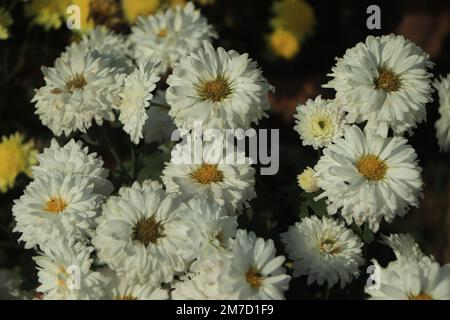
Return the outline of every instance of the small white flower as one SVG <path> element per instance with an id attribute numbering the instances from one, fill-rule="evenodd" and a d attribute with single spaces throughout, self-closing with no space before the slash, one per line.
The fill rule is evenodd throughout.
<path id="1" fill-rule="evenodd" d="M 368 121 L 368 126 L 375 129 L 377 133 L 386 137 L 390 128 L 395 134 L 400 135 L 406 132 L 411 133 L 414 128 L 426 118 L 426 103 L 432 101 L 431 73 L 427 72 L 433 65 L 427 54 L 414 44 L 401 36 L 392 34 L 379 37 L 368 36 L 364 43 L 359 43 L 354 47 L 347 50 L 343 58 L 339 58 L 330 75 L 333 79 L 323 87 L 336 89 L 336 99 L 348 114 L 347 118 L 350 123 Z"/>
<path id="2" fill-rule="evenodd" d="M 121 101 L 117 108 L 120 111 L 119 120 L 124 126 L 123 130 L 130 135 L 131 140 L 134 144 L 138 144 L 139 140 L 143 138 L 143 127 L 148 117 L 146 110 L 150 105 L 150 101 L 153 97 L 152 91 L 156 88 L 156 84 L 160 78 L 155 73 L 155 69 L 156 65 L 152 63 L 148 63 L 144 65 L 141 65 L 124 78 L 124 86 L 120 95 Z"/>
<path id="3" fill-rule="evenodd" d="M 308 99 L 305 105 L 299 105 L 297 108 L 297 112 L 294 116 L 296 120 L 296 125 L 294 128 L 299 134 L 302 140 L 303 145 L 306 146 L 310 145 L 317 149 L 325 147 L 335 140 L 343 135 L 346 124 L 345 119 L 345 114 L 342 108 L 337 105 L 334 100 L 330 100 L 322 99 L 320 95 L 313 100 Z"/>
<path id="4" fill-rule="evenodd" d="M 82 38 L 81 43 L 86 45 L 102 54 L 108 54 L 112 55 L 116 58 L 127 59 L 127 57 L 130 53 L 129 44 L 124 36 L 113 32 L 107 28 L 103 26 L 98 26 L 86 34 L 84 34 Z"/>
<path id="5" fill-rule="evenodd" d="M 237 295 L 237 299 L 246 300 L 280 300 L 284 299 L 284 292 L 287 291 L 290 279 L 282 265 L 285 260 L 285 256 L 276 256 L 276 252 L 274 244 L 272 240 L 265 240 L 261 238 L 257 238 L 253 232 L 248 233 L 244 230 L 238 230 L 235 241 L 233 245 L 233 250 L 229 272 L 224 274 L 224 280 L 222 280 L 227 289 L 228 293 Z"/>
<path id="6" fill-rule="evenodd" d="M 107 169 L 103 168 L 103 159 L 95 153 L 89 153 L 88 147 L 84 147 L 81 141 L 76 142 L 72 139 L 63 146 L 59 145 L 56 139 L 52 139 L 50 147 L 44 149 L 42 153 L 37 156 L 39 165 L 33 167 L 33 177 L 38 177 L 55 174 L 81 176 L 90 179 L 94 184 L 94 192 L 109 196 L 113 190 L 113 185 L 107 178 L 109 173 Z"/>
<path id="7" fill-rule="evenodd" d="M 111 270 L 107 269 L 102 272 L 105 277 L 109 280 L 109 282 L 105 289 L 105 298 L 109 300 L 167 300 L 169 296 L 167 290 L 161 288 L 161 287 L 152 285 L 151 283 L 146 283 L 140 284 L 138 281 L 126 278 L 127 277 L 119 277 Z"/>
<path id="8" fill-rule="evenodd" d="M 72 238 L 56 237 L 50 242 L 49 246 L 45 247 L 42 254 L 33 258 L 37 265 L 39 286 L 35 291 L 44 293 L 44 299 L 53 300 L 75 300 L 100 299 L 103 295 L 103 289 L 107 281 L 100 273 L 91 270 L 92 259 L 90 257 L 91 253 L 94 249 L 77 242 Z"/>
<path id="9" fill-rule="evenodd" d="M 324 154 L 315 167 L 318 177 L 318 186 L 324 191 L 317 199 L 327 197 L 328 214 L 336 214 L 341 207 L 341 214 L 349 225 L 353 220 L 358 226 L 367 222 L 371 230 L 376 232 L 382 219 L 391 222 L 396 215 L 403 217 L 411 206 L 417 207 L 422 186 L 421 169 L 418 165 L 417 155 L 414 149 L 407 144 L 407 140 L 401 137 L 384 138 L 368 130 L 364 133 L 355 125 L 346 130 L 344 138 L 340 138 L 324 150 Z"/>
<path id="10" fill-rule="evenodd" d="M 94 119 L 100 126 L 104 120 L 114 121 L 113 105 L 117 100 L 126 70 L 114 64 L 115 60 L 110 55 L 105 56 L 90 48 L 87 44 L 80 43 L 70 46 L 55 62 L 55 66 L 50 68 L 42 67 L 46 85 L 37 90 L 32 102 L 36 102 L 36 112 L 39 116 L 43 124 L 49 127 L 55 135 L 60 136 L 63 132 L 67 137 L 70 133 L 78 131 L 86 132 Z"/>
<path id="11" fill-rule="evenodd" d="M 434 82 L 434 86 L 438 92 L 439 96 L 439 107 L 440 119 L 436 122 L 435 126 L 437 131 L 437 135 L 438 143 L 442 151 L 446 151 L 450 150 L 450 73 L 444 78 L 442 77 Z"/>
<path id="12" fill-rule="evenodd" d="M 359 275 L 359 268 L 364 262 L 361 251 L 362 243 L 358 236 L 354 234 L 351 230 L 346 228 L 345 224 L 333 219 L 324 217 L 321 219 L 315 216 L 305 218 L 300 222 L 289 228 L 288 232 L 281 234 L 281 238 L 285 246 L 290 258 L 294 263 L 294 271 L 293 276 L 296 277 L 303 275 L 307 275 L 307 284 L 311 285 L 314 281 L 321 285 L 326 282 L 329 289 L 339 282 L 341 289 Z"/>
<path id="13" fill-rule="evenodd" d="M 119 191 L 119 195 L 110 197 L 103 207 L 102 214 L 98 219 L 96 234 L 92 241 L 96 248 L 101 261 L 105 263 L 121 277 L 125 276 L 130 279 L 137 279 L 141 283 L 148 281 L 155 285 L 159 285 L 164 282 L 170 282 L 175 274 L 186 270 L 188 260 L 192 257 L 192 251 L 189 245 L 188 237 L 189 227 L 185 220 L 185 207 L 178 201 L 174 195 L 167 195 L 159 183 L 147 180 L 141 185 L 137 182 L 130 188 L 123 187 Z"/>
<path id="14" fill-rule="evenodd" d="M 94 185 L 90 179 L 79 176 L 64 176 L 60 174 L 46 175 L 38 177 L 28 185 L 20 199 L 14 201 L 15 203 L 12 209 L 16 222 L 14 231 L 22 233 L 20 240 L 25 242 L 25 248 L 32 248 L 37 245 L 42 249 L 49 245 L 55 239 L 67 234 L 74 235 L 81 239 L 86 237 L 92 235 L 96 216 L 100 208 L 103 197 L 93 191 Z"/>
<path id="15" fill-rule="evenodd" d="M 215 141 L 208 143 L 202 143 L 202 151 L 197 151 L 194 143 L 189 141 L 185 144 L 179 143 L 172 151 L 171 163 L 167 163 L 163 171 L 162 179 L 168 192 L 179 194 L 184 201 L 196 197 L 206 197 L 214 200 L 221 206 L 225 207 L 228 215 L 235 215 L 236 211 L 241 212 L 244 206 L 252 199 L 257 196 L 254 189 L 255 180 L 254 179 L 255 170 L 249 165 L 250 160 L 246 158 L 244 153 L 237 151 L 226 154 L 222 157 L 216 156 L 216 152 L 220 152 L 231 149 L 222 145 L 220 141 Z M 196 151 L 200 154 L 198 163 L 186 161 L 196 158 Z"/>
<path id="16" fill-rule="evenodd" d="M 214 29 L 194 6 L 190 1 L 183 7 L 178 6 L 174 8 L 170 8 L 164 12 L 160 12 L 146 17 L 138 17 L 136 25 L 132 28 L 132 32 L 129 39 L 132 46 L 133 54 L 134 58 L 140 63 L 144 63 L 150 60 L 159 60 L 161 63 L 158 68 L 159 73 L 164 73 L 174 66 L 180 59 L 200 46 L 203 40 L 210 40 L 216 36 Z"/>
<path id="17" fill-rule="evenodd" d="M 424 255 L 418 244 L 416 242 L 411 235 L 407 234 L 392 234 L 389 236 L 383 236 L 383 242 L 391 248 L 394 252 L 398 260 L 402 257 L 413 258 L 420 260 Z"/>
<path id="18" fill-rule="evenodd" d="M 316 173 L 313 168 L 307 167 L 302 173 L 298 175 L 297 180 L 298 180 L 298 184 L 305 192 L 309 193 L 313 193 L 319 191 L 320 189 L 317 185 L 317 180 Z"/>
<path id="19" fill-rule="evenodd" d="M 370 295 L 370 299 L 383 300 L 450 300 L 450 264 L 440 266 L 438 263 L 427 257 L 420 259 L 403 257 L 391 263 L 385 268 L 381 267 L 376 260 L 373 260 L 376 270 L 376 278 L 379 282 L 365 288 L 366 293 Z"/>
<path id="20" fill-rule="evenodd" d="M 246 129 L 266 115 L 265 110 L 269 109 L 268 93 L 271 87 L 263 76 L 255 61 L 249 58 L 247 54 L 241 54 L 232 50 L 227 52 L 222 48 L 214 49 L 210 42 L 205 41 L 202 48 L 181 59 L 167 80 L 169 87 L 165 96 L 171 107 L 169 114 L 173 119 L 178 128 L 191 129 L 196 121 L 202 121 L 204 128 L 239 128 Z"/>

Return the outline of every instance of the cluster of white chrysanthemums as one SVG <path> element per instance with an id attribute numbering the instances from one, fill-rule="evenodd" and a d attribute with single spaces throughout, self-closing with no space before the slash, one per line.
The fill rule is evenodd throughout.
<path id="1" fill-rule="evenodd" d="M 409 145 L 405 133 L 412 134 L 417 125 L 426 119 L 426 104 L 432 100 L 432 74 L 428 71 L 433 65 L 426 53 L 402 36 L 389 35 L 378 37 L 369 36 L 365 41 L 346 51 L 343 57 L 338 59 L 330 75 L 332 79 L 323 87 L 335 89 L 336 97 L 328 101 L 320 96 L 297 107 L 295 128 L 304 144 L 320 151 L 320 157 L 314 168 L 308 167 L 297 177 L 300 187 L 307 193 L 313 193 L 314 201 L 325 201 L 328 217 L 305 217 L 281 236 L 286 250 L 293 261 L 294 277 L 306 275 L 308 284 L 315 282 L 331 287 L 338 283 L 343 287 L 359 275 L 364 260 L 361 249 L 363 245 L 359 235 L 354 232 L 354 226 L 377 232 L 383 220 L 389 223 L 397 216 L 404 216 L 411 207 L 418 207 L 422 188 L 421 172 L 415 150 Z M 441 267 L 433 259 L 419 255 L 420 251 L 410 236 L 393 236 L 386 241 L 395 249 L 398 260 L 384 269 L 374 262 L 381 282 L 366 290 L 373 298 L 424 299 L 449 299 L 450 285 L 449 265 Z M 437 123 L 439 142 L 443 149 L 448 148 L 450 137 L 449 77 L 435 83 L 440 95 L 441 111 L 442 118 Z M 406 255 L 415 258 L 400 258 Z"/>
<path id="2" fill-rule="evenodd" d="M 55 140 L 38 157 L 38 165 L 33 168 L 33 180 L 13 206 L 15 229 L 27 249 L 35 249 L 38 253 L 35 259 L 40 286 L 36 289 L 42 299 L 284 299 L 290 279 L 284 268 L 285 256 L 277 255 L 274 241 L 257 237 L 254 233 L 238 228 L 237 218 L 255 197 L 255 170 L 250 159 L 242 152 L 221 140 L 201 141 L 200 161 L 179 161 L 194 156 L 196 140 L 187 137 L 172 149 L 172 157 L 162 173 L 162 183 L 152 180 L 137 181 L 115 191 L 101 158 L 74 138 L 62 146 Z M 147 17 L 140 17 L 128 37 L 98 27 L 65 50 L 51 68 L 43 68 L 45 86 L 35 92 L 36 112 L 44 123 L 56 135 L 86 132 L 94 121 L 100 126 L 104 120 L 119 121 L 133 143 L 163 141 L 176 128 L 189 132 L 199 120 L 203 129 L 214 128 L 222 132 L 230 128 L 247 129 L 266 115 L 265 111 L 269 109 L 268 94 L 272 88 L 263 76 L 257 64 L 245 54 L 213 47 L 210 41 L 217 34 L 190 2 L 184 8 L 178 7 Z M 159 82 L 166 77 L 167 90 L 158 90 Z M 218 150 L 225 151 L 224 157 L 216 157 Z"/>

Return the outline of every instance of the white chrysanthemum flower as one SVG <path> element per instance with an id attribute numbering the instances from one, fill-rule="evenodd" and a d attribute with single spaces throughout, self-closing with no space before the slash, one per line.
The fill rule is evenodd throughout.
<path id="1" fill-rule="evenodd" d="M 420 260 L 424 255 L 422 251 L 419 246 L 414 239 L 410 234 L 392 234 L 389 236 L 383 236 L 383 242 L 390 247 L 394 252 L 398 260 L 402 257 L 413 258 Z"/>
<path id="2" fill-rule="evenodd" d="M 182 277 L 182 281 L 178 281 L 173 284 L 174 289 L 171 293 L 173 300 L 235 300 L 238 298 L 237 293 L 233 292 L 231 293 L 226 290 L 226 285 L 229 279 L 228 272 L 231 264 L 232 252 L 230 251 L 221 251 L 219 254 L 205 255 L 193 262 L 187 275 Z"/>
<path id="3" fill-rule="evenodd" d="M 196 258 L 213 254 L 217 251 L 222 251 L 229 247 L 229 240 L 235 236 L 238 224 L 236 216 L 227 216 L 225 210 L 212 199 L 199 198 L 189 200 L 186 204 L 187 208 L 186 219 L 192 225 L 189 237 L 191 242 L 191 247 Z"/>
<path id="4" fill-rule="evenodd" d="M 252 199 L 256 197 L 254 186 L 255 182 L 254 177 L 255 171 L 250 164 L 250 159 L 246 158 L 244 153 L 237 151 L 228 153 L 227 151 L 231 149 L 216 141 L 202 144 L 202 150 L 197 150 L 195 146 L 196 144 L 189 141 L 185 144 L 179 143 L 172 151 L 171 163 L 166 163 L 162 178 L 168 192 L 175 193 L 181 196 L 184 201 L 196 197 L 205 197 L 213 199 L 221 206 L 225 207 L 229 215 L 233 215 L 242 211 L 243 207 Z M 197 151 L 201 158 L 198 162 L 195 159 Z M 218 158 L 217 154 L 223 151 L 224 155 Z"/>
<path id="5" fill-rule="evenodd" d="M 91 253 L 94 249 L 91 247 L 87 247 L 80 243 L 76 242 L 74 238 L 55 237 L 51 242 L 49 246 L 45 247 L 42 254 L 33 258 L 37 265 L 39 286 L 36 291 L 44 294 L 43 298 L 50 300 L 75 300 L 100 299 L 103 295 L 103 289 L 108 281 L 99 273 L 91 270 L 92 259 L 90 257 Z"/>
<path id="6" fill-rule="evenodd" d="M 60 174 L 65 176 L 70 175 L 75 175 L 85 177 L 91 180 L 94 185 L 94 192 L 107 196 L 111 194 L 114 188 L 111 182 L 108 179 L 109 171 L 103 167 L 103 159 L 95 153 L 89 153 L 88 146 L 84 147 L 81 141 L 76 142 L 72 139 L 63 146 L 59 145 L 56 139 L 52 139 L 50 147 L 45 148 L 43 152 L 37 156 L 39 165 L 33 167 L 33 177 L 39 177 L 47 175 Z"/>
<path id="7" fill-rule="evenodd" d="M 60 136 L 63 132 L 67 136 L 72 132 L 78 131 L 85 132 L 91 125 L 94 119 L 100 126 L 104 119 L 114 121 L 113 104 L 117 102 L 118 96 L 126 70 L 113 65 L 114 60 L 90 49 L 87 45 L 82 43 L 72 46 L 55 61 L 55 66 L 50 68 L 42 67 L 46 85 L 37 90 L 32 102 L 36 102 L 36 112 L 39 116 L 43 124 L 49 127 L 55 135 Z"/>
<path id="8" fill-rule="evenodd" d="M 371 230 L 376 232 L 382 219 L 391 222 L 396 215 L 403 217 L 411 206 L 417 207 L 422 186 L 421 172 L 415 150 L 407 144 L 407 140 L 401 137 L 384 138 L 368 130 L 364 133 L 355 125 L 346 130 L 344 138 L 340 138 L 324 150 L 324 154 L 315 167 L 318 175 L 318 186 L 324 191 L 317 199 L 327 197 L 328 214 L 336 214 L 341 207 L 341 214 L 349 225 L 353 219 L 357 226 L 367 222 Z"/>
<path id="9" fill-rule="evenodd" d="M 171 107 L 169 114 L 179 128 L 192 129 L 195 121 L 201 121 L 205 128 L 239 128 L 246 129 L 250 127 L 253 122 L 257 123 L 262 117 L 266 115 L 265 110 L 269 109 L 268 93 L 271 87 L 263 76 L 255 61 L 249 58 L 247 53 L 242 55 L 232 50 L 227 52 L 222 47 L 215 50 L 209 42 L 205 41 L 202 48 L 181 59 L 174 69 L 173 73 L 168 78 L 167 82 L 169 86 L 166 93 L 167 100 Z"/>
<path id="10" fill-rule="evenodd" d="M 359 268 L 364 262 L 361 249 L 362 243 L 358 236 L 354 234 L 351 230 L 346 228 L 345 224 L 331 218 L 324 217 L 320 218 L 314 216 L 305 218 L 300 222 L 289 228 L 288 232 L 281 234 L 281 238 L 290 257 L 293 261 L 294 270 L 293 277 L 307 275 L 307 284 L 311 285 L 314 281 L 321 285 L 326 282 L 329 288 L 340 282 L 341 290 L 347 284 L 360 275 Z"/>
<path id="11" fill-rule="evenodd" d="M 103 207 L 102 214 L 98 219 L 98 225 L 95 236 L 92 241 L 97 250 L 99 259 L 104 262 L 121 277 L 135 278 L 142 283 L 148 281 L 155 285 L 172 280 L 175 273 L 185 271 L 188 260 L 192 255 L 192 251 L 188 246 L 187 238 L 189 229 L 184 217 L 186 208 L 178 201 L 174 195 L 167 195 L 158 182 L 148 180 L 141 185 L 137 182 L 130 188 L 121 188 L 118 196 L 110 197 Z"/>
<path id="12" fill-rule="evenodd" d="M 21 289 L 22 279 L 20 275 L 20 271 L 18 267 L 10 270 L 8 269 L 0 269 L 0 300 L 17 300 L 30 299 L 31 295 L 25 292 Z"/>
<path id="13" fill-rule="evenodd" d="M 134 144 L 138 144 L 139 140 L 143 138 L 143 127 L 148 117 L 146 110 L 150 105 L 150 101 L 153 97 L 152 91 L 156 88 L 156 84 L 160 78 L 155 73 L 155 64 L 151 63 L 144 64 L 146 65 L 141 65 L 131 73 L 125 77 L 123 90 L 120 94 L 121 102 L 116 108 L 120 111 L 119 120 L 124 126 L 123 128 L 130 136 L 131 140 Z"/>
<path id="14" fill-rule="evenodd" d="M 298 184 L 305 192 L 310 193 L 318 192 L 320 189 L 317 185 L 317 179 L 315 170 L 309 167 L 307 167 L 302 173 L 298 175 L 297 180 L 298 180 Z"/>
<path id="15" fill-rule="evenodd" d="M 149 120 L 145 122 L 143 130 L 144 138 L 146 143 L 158 142 L 162 143 L 169 142 L 172 134 L 176 129 L 172 119 L 168 114 L 169 108 L 165 108 L 157 105 L 168 105 L 165 96 L 165 91 L 157 90 L 155 95 L 151 103 L 153 103 L 152 107 L 147 109 L 147 116 Z"/>
<path id="16" fill-rule="evenodd" d="M 337 106 L 334 100 L 322 99 L 320 95 L 313 100 L 309 98 L 304 105 L 300 105 L 296 108 L 297 112 L 294 116 L 296 120 L 296 126 L 293 128 L 299 133 L 303 146 L 313 146 L 315 150 L 325 147 L 335 140 L 343 135 L 346 124 L 345 117 L 345 113 L 341 107 Z"/>
<path id="17" fill-rule="evenodd" d="M 90 179 L 79 176 L 64 176 L 60 174 L 46 175 L 38 177 L 28 185 L 20 199 L 16 200 L 12 210 L 16 223 L 14 231 L 22 233 L 20 240 L 25 242 L 25 248 L 32 248 L 37 245 L 42 249 L 51 244 L 53 240 L 66 234 L 72 234 L 80 238 L 92 235 L 95 222 L 95 218 L 100 208 L 103 197 L 93 191 L 94 185 Z"/>
<path id="18" fill-rule="evenodd" d="M 164 12 L 160 12 L 146 17 L 138 17 L 136 25 L 132 28 L 132 32 L 129 39 L 132 46 L 133 54 L 134 58 L 140 63 L 144 63 L 150 60 L 157 60 L 161 62 L 158 69 L 159 73 L 165 73 L 171 68 L 184 56 L 201 46 L 202 40 L 210 40 L 216 37 L 216 33 L 213 27 L 207 23 L 206 18 L 202 16 L 199 10 L 196 10 L 193 4 L 189 2 L 183 7 L 170 8 Z"/>
<path id="19" fill-rule="evenodd" d="M 285 260 L 285 256 L 276 256 L 276 252 L 274 244 L 272 240 L 265 241 L 263 238 L 257 238 L 253 232 L 248 233 L 244 230 L 238 230 L 233 248 L 232 260 L 229 271 L 224 277 L 228 293 L 237 295 L 237 299 L 246 300 L 280 300 L 284 299 L 284 292 L 287 291 L 290 279 L 282 265 Z"/>
<path id="20" fill-rule="evenodd" d="M 364 43 L 359 43 L 354 47 L 347 50 L 343 58 L 339 58 L 330 75 L 333 79 L 323 87 L 336 89 L 336 100 L 348 113 L 347 119 L 351 123 L 368 121 L 368 126 L 374 128 L 379 135 L 387 136 L 390 127 L 395 134 L 401 135 L 406 131 L 410 133 L 421 122 L 425 120 L 426 116 L 425 103 L 432 101 L 431 74 L 427 70 L 433 66 L 427 54 L 414 44 L 401 36 L 392 34 L 379 37 L 368 36 Z"/>
<path id="21" fill-rule="evenodd" d="M 376 260 L 373 261 L 375 268 L 374 275 L 375 283 L 366 287 L 365 292 L 371 296 L 370 299 L 383 300 L 450 300 L 450 264 L 441 266 L 436 262 L 427 257 L 418 260 L 414 258 L 401 258 L 391 263 L 385 268 L 381 267 Z"/>
<path id="22" fill-rule="evenodd" d="M 450 73 L 445 78 L 441 77 L 440 79 L 435 81 L 434 86 L 438 92 L 439 96 L 439 107 L 440 119 L 436 122 L 435 126 L 437 131 L 437 135 L 438 143 L 442 151 L 446 151 L 450 150 Z"/>
<path id="23" fill-rule="evenodd" d="M 155 286 L 150 283 L 146 283 L 140 284 L 139 282 L 131 280 L 125 277 L 118 277 L 112 270 L 106 269 L 108 270 L 103 270 L 103 274 L 109 281 L 108 285 L 105 288 L 105 298 L 109 300 L 167 300 L 169 297 L 167 290 L 163 289 L 159 286 Z"/>

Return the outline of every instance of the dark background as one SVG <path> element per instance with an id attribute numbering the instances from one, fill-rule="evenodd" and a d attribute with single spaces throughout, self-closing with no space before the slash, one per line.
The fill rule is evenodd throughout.
<path id="1" fill-rule="evenodd" d="M 296 177 L 307 165 L 313 166 L 317 160 L 317 152 L 309 147 L 302 147 L 297 133 L 293 130 L 294 122 L 292 116 L 297 105 L 320 94 L 328 98 L 334 97 L 334 91 L 320 87 L 328 81 L 326 74 L 330 72 L 335 58 L 343 55 L 346 49 L 365 39 L 369 35 L 379 35 L 393 33 L 404 35 L 428 52 L 436 65 L 433 70 L 435 76 L 450 73 L 450 10 L 449 1 L 420 0 L 416 1 L 361 1 L 355 0 L 307 1 L 315 10 L 316 22 L 315 33 L 305 41 L 298 56 L 291 61 L 277 59 L 268 54 L 265 37 L 269 33 L 272 1 L 266 0 L 243 1 L 233 0 L 216 0 L 216 4 L 202 8 L 210 23 L 217 28 L 219 39 L 215 44 L 225 48 L 249 53 L 252 58 L 258 61 L 270 83 L 276 87 L 276 92 L 271 98 L 273 106 L 270 116 L 261 123 L 260 128 L 276 128 L 280 130 L 280 172 L 275 176 L 257 177 L 257 190 L 258 198 L 251 203 L 252 209 L 241 217 L 241 227 L 255 230 L 259 236 L 273 239 L 280 248 L 279 235 L 299 219 L 299 210 L 302 200 Z M 44 85 L 40 65 L 51 66 L 73 36 L 67 29 L 47 31 L 37 26 L 31 26 L 20 5 L 15 7 L 13 14 L 14 23 L 10 31 L 13 38 L 0 42 L 0 135 L 21 131 L 34 140 L 40 149 L 48 145 L 51 133 L 34 114 L 34 106 L 30 102 L 36 88 Z M 418 153 L 425 183 L 424 190 L 425 195 L 420 208 L 414 209 L 404 218 L 397 218 L 391 225 L 383 224 L 380 229 L 382 233 L 399 232 L 411 232 L 427 254 L 433 254 L 440 263 L 450 263 L 450 197 L 449 154 L 440 153 L 435 136 L 434 124 L 438 117 L 438 96 L 434 93 L 435 102 L 428 104 L 428 122 L 421 124 L 410 141 Z M 0 267 L 11 267 L 18 264 L 22 267 L 29 287 L 34 285 L 35 267 L 30 259 L 32 252 L 14 244 L 17 234 L 12 234 L 4 226 L 0 231 Z M 28 181 L 26 177 L 20 177 L 15 189 L 0 195 L 0 225 L 11 227 L 11 209 L 14 199 L 19 197 Z M 313 286 L 307 287 L 303 278 L 292 280 L 288 298 L 314 298 L 321 288 Z M 361 298 L 366 277 L 363 273 L 359 280 L 354 282 L 342 292 L 334 288 L 331 293 L 332 298 Z M 393 254 L 379 242 L 377 237 L 367 247 L 366 258 L 376 258 L 384 264 L 393 259 Z M 381 7 L 381 30 L 368 30 L 366 26 L 366 8 L 373 3 Z M 104 158 L 108 167 L 113 170 L 113 162 L 105 151 L 94 147 Z M 120 132 L 113 132 L 117 137 L 116 141 L 125 141 L 126 137 Z M 127 157 L 128 144 L 124 143 L 120 147 L 124 149 L 122 157 Z"/>

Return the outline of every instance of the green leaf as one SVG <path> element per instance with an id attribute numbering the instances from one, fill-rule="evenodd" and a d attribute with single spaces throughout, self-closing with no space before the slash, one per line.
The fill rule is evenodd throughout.
<path id="1" fill-rule="evenodd" d="M 370 229 L 367 223 L 363 225 L 362 240 L 366 243 L 371 243 L 374 239 L 374 233 Z"/>
<path id="2" fill-rule="evenodd" d="M 150 179 L 158 180 L 160 177 L 164 168 L 164 163 L 170 161 L 170 154 L 160 152 L 156 152 L 144 157 L 142 160 L 142 167 L 138 173 L 137 180 L 141 182 L 145 180 Z"/>
<path id="3" fill-rule="evenodd" d="M 324 198 L 317 201 L 313 199 L 317 196 L 317 193 L 309 193 L 303 192 L 301 195 L 302 198 L 300 208 L 300 218 L 304 217 L 309 216 L 309 212 L 310 210 L 316 215 L 320 217 L 328 215 L 327 210 L 327 206 Z"/>

